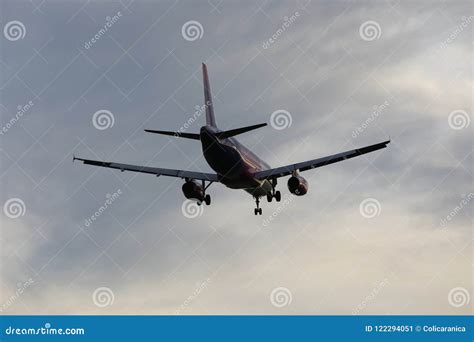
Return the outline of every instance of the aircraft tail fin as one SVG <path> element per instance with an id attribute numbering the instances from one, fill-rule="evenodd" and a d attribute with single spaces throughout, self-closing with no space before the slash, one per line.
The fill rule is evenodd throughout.
<path id="1" fill-rule="evenodd" d="M 262 123 L 262 124 L 253 125 L 235 129 L 224 131 L 217 133 L 217 137 L 221 139 L 227 138 L 241 134 L 267 125 L 266 123 Z"/>
<path id="2" fill-rule="evenodd" d="M 204 86 L 205 110 L 206 108 L 206 125 L 214 127 L 217 127 L 215 118 L 214 114 L 213 105 L 209 80 L 206 64 L 202 63 L 203 82 Z"/>

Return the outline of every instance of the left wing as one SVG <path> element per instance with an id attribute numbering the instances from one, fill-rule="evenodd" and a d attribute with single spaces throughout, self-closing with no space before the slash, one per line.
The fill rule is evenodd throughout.
<path id="1" fill-rule="evenodd" d="M 85 164 L 109 168 L 118 169 L 122 171 L 129 171 L 153 174 L 157 176 L 163 175 L 164 176 L 202 180 L 213 182 L 219 182 L 217 174 L 198 172 L 170 169 L 142 166 L 109 162 L 98 161 L 79 158 L 73 157 L 73 161 L 76 160 L 82 161 Z"/>
<path id="2" fill-rule="evenodd" d="M 390 140 L 388 140 L 383 142 L 376 144 L 357 149 L 352 150 L 329 156 L 289 165 L 257 172 L 254 175 L 255 178 L 260 179 L 274 178 L 283 177 L 291 174 L 295 171 L 304 171 L 324 166 L 341 161 L 355 157 L 381 149 L 386 147 Z"/>

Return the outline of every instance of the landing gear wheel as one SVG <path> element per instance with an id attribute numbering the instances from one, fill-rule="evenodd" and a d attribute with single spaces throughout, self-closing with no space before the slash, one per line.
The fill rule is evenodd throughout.
<path id="1" fill-rule="evenodd" d="M 202 202 L 200 201 L 198 201 L 196 202 L 198 206 L 201 206 Z"/>
<path id="2" fill-rule="evenodd" d="M 268 202 L 272 202 L 273 196 L 272 194 L 267 194 L 267 200 Z"/>
<path id="3" fill-rule="evenodd" d="M 256 206 L 257 206 L 254 210 L 255 215 L 260 214 L 258 215 L 262 215 L 262 209 L 259 207 L 260 199 L 259 197 L 255 197 L 256 202 Z"/>
<path id="4" fill-rule="evenodd" d="M 207 194 L 204 199 L 205 204 L 209 206 L 211 203 L 211 198 L 209 194 Z"/>
<path id="5" fill-rule="evenodd" d="M 281 193 L 280 191 L 276 191 L 274 195 L 275 198 L 277 202 L 280 202 L 281 200 Z"/>

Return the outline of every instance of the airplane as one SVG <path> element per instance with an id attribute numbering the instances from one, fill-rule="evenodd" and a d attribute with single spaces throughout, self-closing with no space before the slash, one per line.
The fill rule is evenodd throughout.
<path id="1" fill-rule="evenodd" d="M 266 123 L 227 130 L 222 130 L 217 127 L 212 99 L 209 79 L 206 64 L 202 63 L 202 68 L 204 91 L 206 125 L 201 127 L 199 133 L 176 132 L 168 131 L 145 129 L 146 132 L 200 141 L 204 158 L 215 173 L 210 173 L 125 164 L 78 158 L 73 155 L 73 161 L 77 160 L 89 165 L 149 174 L 182 178 L 185 182 L 182 186 L 182 192 L 187 199 L 196 201 L 199 206 L 203 203 L 211 205 L 211 196 L 205 192 L 212 183 L 221 183 L 231 189 L 242 189 L 252 195 L 256 202 L 255 215 L 262 215 L 262 209 L 260 205 L 260 198 L 265 197 L 269 203 L 274 199 L 279 203 L 281 199 L 281 192 L 276 189 L 278 177 L 292 176 L 288 179 L 287 185 L 289 192 L 297 196 L 304 196 L 308 190 L 308 182 L 299 173 L 352 158 L 384 148 L 390 143 L 390 139 L 379 143 L 352 150 L 320 158 L 279 167 L 272 168 L 250 150 L 236 140 L 235 136 L 266 126 Z"/>

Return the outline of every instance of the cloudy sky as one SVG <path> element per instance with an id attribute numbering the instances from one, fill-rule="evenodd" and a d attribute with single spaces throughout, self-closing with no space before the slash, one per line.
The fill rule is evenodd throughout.
<path id="1" fill-rule="evenodd" d="M 0 304 L 2 313 L 47 314 L 462 314 L 472 313 L 473 251 L 472 244 L 473 190 L 472 77 L 474 10 L 470 1 L 246 1 L 102 1 L 2 0 L 1 5 L 1 205 L 1 263 Z M 96 168 L 72 162 L 72 155 L 109 161 L 211 172 L 202 156 L 200 142 L 143 133 L 143 128 L 177 130 L 195 115 L 196 106 L 202 105 L 201 61 L 208 64 L 217 122 L 222 130 L 269 121 L 274 111 L 286 110 L 292 122 L 277 130 L 272 125 L 241 136 L 241 141 L 274 167 L 319 157 L 390 139 L 388 149 L 304 173 L 311 186 L 306 197 L 290 198 L 284 178 L 279 181 L 283 202 L 262 203 L 263 216 L 253 216 L 254 200 L 247 194 L 214 183 L 209 189 L 213 203 L 192 219 L 183 214 L 182 180 Z M 201 115 L 186 131 L 197 133 L 205 121 Z"/>

